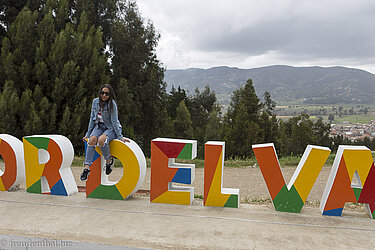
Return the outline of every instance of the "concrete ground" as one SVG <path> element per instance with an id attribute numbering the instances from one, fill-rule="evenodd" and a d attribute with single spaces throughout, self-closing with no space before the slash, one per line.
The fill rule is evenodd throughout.
<path id="1" fill-rule="evenodd" d="M 203 207 L 201 199 L 195 199 L 192 206 L 185 206 L 150 203 L 147 194 L 139 194 L 125 201 L 118 201 L 86 198 L 85 193 L 81 192 L 68 197 L 44 195 L 27 193 L 23 183 L 18 191 L 8 192 L 0 192 L 0 249 L 20 249 L 13 242 L 28 239 L 22 237 L 31 237 L 31 241 L 37 241 L 41 239 L 49 239 L 56 242 L 73 242 L 73 246 L 60 247 L 56 249 L 122 249 L 123 246 L 132 248 L 165 249 L 299 249 L 373 249 L 375 245 L 375 220 L 369 218 L 362 208 L 351 207 L 352 203 L 344 209 L 342 217 L 332 217 L 322 216 L 317 205 L 323 192 L 330 168 L 324 167 L 308 198 L 307 202 L 300 214 L 276 212 L 269 200 L 257 202 L 268 197 L 268 192 L 259 168 L 246 168 L 229 168 L 224 170 L 224 187 L 240 189 L 241 204 L 239 209 L 227 208 Z M 203 169 L 196 169 L 195 194 L 199 195 L 203 194 Z M 78 186 L 84 186 L 85 182 L 78 180 L 82 167 L 71 167 Z M 122 168 L 116 168 L 109 178 L 114 181 L 122 177 Z M 142 190 L 149 190 L 150 182 L 150 169 L 148 168 Z M 287 183 L 296 168 L 283 168 Z"/>
<path id="2" fill-rule="evenodd" d="M 148 197 L 137 196 L 125 201 L 119 201 L 85 198 L 85 194 L 81 192 L 68 197 L 32 194 L 20 190 L 16 192 L 0 192 L 0 234 L 4 235 L 27 236 L 66 241 L 74 241 L 141 248 L 164 249 L 180 249 L 184 248 L 201 249 L 269 249 L 273 248 L 284 249 L 372 249 L 375 245 L 375 220 L 370 219 L 366 214 L 354 211 L 344 211 L 342 217 L 332 217 L 322 216 L 317 207 L 304 207 L 300 214 L 283 213 L 274 211 L 272 207 L 264 205 L 241 204 L 239 209 L 227 208 L 203 207 L 201 203 L 190 206 L 185 206 L 161 204 L 151 204 Z"/>

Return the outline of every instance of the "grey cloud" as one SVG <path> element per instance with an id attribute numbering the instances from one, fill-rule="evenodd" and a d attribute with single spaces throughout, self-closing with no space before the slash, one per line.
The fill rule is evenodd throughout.
<path id="1" fill-rule="evenodd" d="M 186 1 L 182 0 L 137 0 L 142 9 L 154 23 L 156 28 L 161 33 L 160 54 L 171 68 L 180 68 L 182 64 L 186 67 L 208 67 L 220 64 L 225 65 L 248 67 L 259 63 L 263 65 L 279 63 L 300 64 L 311 64 L 322 63 L 326 65 L 362 65 L 375 70 L 375 0 L 274 0 L 270 1 L 240 0 L 207 0 L 203 1 L 195 0 Z"/>
<path id="2" fill-rule="evenodd" d="M 222 33 L 210 32 L 210 27 L 201 28 L 201 31 L 197 30 L 196 35 L 191 37 L 191 43 L 198 49 L 204 51 L 221 51 L 259 55 L 264 54 L 270 51 L 276 51 L 282 55 L 291 57 L 330 58 L 375 58 L 375 34 L 374 30 L 375 18 L 375 9 L 373 4 L 370 8 L 363 7 L 359 10 L 350 13 L 350 15 L 331 12 L 331 18 L 325 14 L 324 18 L 319 19 L 319 13 L 308 13 L 288 17 L 286 12 L 284 18 L 275 19 L 268 21 L 266 17 L 261 21 L 254 24 L 249 24 L 240 30 L 232 31 L 226 28 L 227 24 L 222 23 L 223 28 Z"/>

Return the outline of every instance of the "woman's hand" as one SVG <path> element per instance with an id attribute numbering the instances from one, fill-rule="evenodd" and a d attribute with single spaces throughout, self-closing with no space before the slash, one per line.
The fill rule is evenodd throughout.
<path id="1" fill-rule="evenodd" d="M 124 137 L 120 139 L 122 142 L 127 143 L 125 142 L 130 142 L 130 140 Z"/>

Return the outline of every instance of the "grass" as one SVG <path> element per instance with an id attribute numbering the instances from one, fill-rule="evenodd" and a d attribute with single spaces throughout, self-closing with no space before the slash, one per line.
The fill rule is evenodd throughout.
<path id="1" fill-rule="evenodd" d="M 226 159 L 224 163 L 225 167 L 234 168 L 257 167 L 259 167 L 256 158 L 254 157 L 242 159 L 242 158 L 237 157 L 233 158 Z M 290 156 L 279 157 L 279 162 L 281 167 L 296 167 L 299 163 L 301 159 L 301 155 Z M 195 159 L 193 160 L 176 160 L 177 163 L 195 164 L 195 168 L 204 168 L 204 159 Z M 75 156 L 72 163 L 72 166 L 83 166 L 84 156 Z M 325 164 L 326 165 L 332 166 L 335 156 L 336 155 L 331 153 L 328 158 Z M 122 167 L 120 160 L 115 160 L 115 164 L 114 167 Z M 147 167 L 151 166 L 151 158 L 146 158 Z"/>
<path id="2" fill-rule="evenodd" d="M 270 198 L 260 198 L 256 197 L 250 198 L 252 197 L 246 197 L 244 201 L 244 203 L 251 204 L 255 203 L 257 204 L 270 203 L 272 202 Z"/>
<path id="3" fill-rule="evenodd" d="M 257 162 L 256 158 L 255 157 L 249 158 L 245 158 L 245 159 L 237 157 L 232 157 L 230 158 L 225 160 L 224 165 L 227 167 L 241 167 L 256 166 Z"/>
<path id="4" fill-rule="evenodd" d="M 84 158 L 84 156 L 74 156 L 72 164 L 72 166 L 83 166 Z"/>
<path id="5" fill-rule="evenodd" d="M 83 166 L 83 164 L 85 157 L 83 156 L 74 156 L 74 157 L 73 161 L 71 165 L 76 167 L 79 166 L 79 167 Z M 114 167 L 122 167 L 122 165 L 120 161 L 119 160 L 115 160 Z M 146 158 L 146 161 L 147 167 L 150 167 L 151 163 L 151 159 L 150 158 Z"/>
<path id="6" fill-rule="evenodd" d="M 301 156 L 299 155 L 292 155 L 290 156 L 286 156 L 279 158 L 279 162 L 281 166 L 281 167 L 290 166 L 297 166 L 301 159 Z"/>
<path id="7" fill-rule="evenodd" d="M 203 195 L 196 195 L 195 193 L 194 198 L 198 199 L 202 199 L 203 201 L 204 197 Z"/>
<path id="8" fill-rule="evenodd" d="M 345 116 L 341 117 L 335 116 L 335 120 L 331 122 L 335 123 L 340 122 L 358 123 L 367 123 L 371 121 L 371 120 L 375 120 L 375 116 L 371 115 L 348 115 L 350 116 Z"/>

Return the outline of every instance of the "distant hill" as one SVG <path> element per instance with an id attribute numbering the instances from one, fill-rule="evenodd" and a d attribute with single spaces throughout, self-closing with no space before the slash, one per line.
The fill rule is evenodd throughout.
<path id="1" fill-rule="evenodd" d="M 246 83 L 247 79 L 251 78 L 258 96 L 262 100 L 263 93 L 267 91 L 271 93 L 271 98 L 279 104 L 295 101 L 306 103 L 323 104 L 349 103 L 354 104 L 371 104 L 375 103 L 375 75 L 363 70 L 341 67 L 302 67 L 280 66 L 272 66 L 249 69 L 242 69 L 223 66 L 206 69 L 193 68 L 182 70 L 167 70 L 165 76 L 165 80 L 170 91 L 172 84 L 176 87 L 180 86 L 194 94 L 195 88 L 204 89 L 208 84 L 212 90 L 214 90 L 219 101 L 224 105 L 228 105 L 230 101 L 230 97 L 234 90 L 241 87 Z"/>

